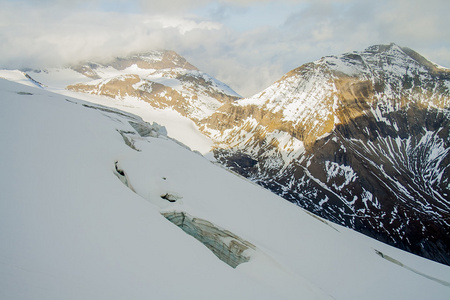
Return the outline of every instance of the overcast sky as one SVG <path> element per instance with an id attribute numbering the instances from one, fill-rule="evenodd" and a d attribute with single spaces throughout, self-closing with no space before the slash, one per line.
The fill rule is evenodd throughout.
<path id="1" fill-rule="evenodd" d="M 60 66 L 85 60 L 96 60 L 159 48 L 175 50 L 199 68 L 225 82 L 243 96 L 249 96 L 265 88 L 291 69 L 324 56 L 364 49 L 372 44 L 387 44 L 392 42 L 412 48 L 434 62 L 450 68 L 450 28 L 449 23 L 450 1 L 446 0 L 340 0 L 336 1 L 326 0 L 229 0 L 217 1 L 195 0 L 25 0 L 0 0 L 0 68 L 11 68 Z"/>

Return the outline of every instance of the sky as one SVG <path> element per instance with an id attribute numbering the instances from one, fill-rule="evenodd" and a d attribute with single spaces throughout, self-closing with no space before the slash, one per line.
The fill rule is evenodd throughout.
<path id="1" fill-rule="evenodd" d="M 201 70 L 226 83 L 243 96 L 247 97 L 261 91 L 292 69 L 327 55 L 335 55 L 355 50 L 360 51 L 372 45 L 393 43 L 411 48 L 439 65 L 450 67 L 450 28 L 448 24 L 449 0 L 380 0 L 376 1 L 356 0 L 229 0 L 217 1 L 195 0 L 24 0 L 0 0 L 0 68 L 14 69 L 60 67 L 88 60 L 105 61 L 113 57 L 156 49 L 168 49 L 176 51 Z"/>

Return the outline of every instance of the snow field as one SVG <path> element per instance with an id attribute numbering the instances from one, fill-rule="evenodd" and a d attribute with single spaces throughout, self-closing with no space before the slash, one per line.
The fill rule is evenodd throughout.
<path id="1" fill-rule="evenodd" d="M 190 151 L 167 138 L 141 137 L 137 134 L 129 134 L 139 152 L 127 146 L 117 130 L 134 131 L 128 121 L 133 117 L 84 107 L 81 100 L 0 79 L 0 112 L 2 145 L 0 151 L 2 170 L 0 212 L 0 297 L 6 299 L 213 299 L 422 299 L 448 299 L 450 288 L 443 283 L 450 281 L 450 268 L 390 247 L 350 230 L 314 217 L 292 204 L 211 163 L 199 154 Z M 173 210 L 184 211 L 195 217 L 204 219 L 228 230 L 255 245 L 258 250 L 248 263 L 244 263 L 233 269 L 218 259 L 203 245 L 166 220 L 160 213 Z M 441 281 L 432 280 L 381 257 L 374 250 L 380 251 L 411 268 Z M 136 192 L 125 186 L 114 174 L 116 160 Z M 162 201 L 161 196 L 165 191 L 178 193 L 184 198 L 172 204 Z"/>

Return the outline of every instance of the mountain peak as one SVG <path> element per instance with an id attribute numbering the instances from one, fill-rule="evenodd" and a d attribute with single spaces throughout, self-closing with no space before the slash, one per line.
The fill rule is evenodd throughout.
<path id="1" fill-rule="evenodd" d="M 339 55 L 335 55 L 323 57 L 314 63 L 321 64 L 326 63 L 332 71 L 352 76 L 366 74 L 369 72 L 386 73 L 396 76 L 411 72 L 424 75 L 425 73 L 434 74 L 441 74 L 445 75 L 450 73 L 449 69 L 440 66 L 430 61 L 415 51 L 407 47 L 403 47 L 393 43 L 385 45 L 374 45 L 369 47 L 362 51 L 355 51 Z"/>
<path id="2" fill-rule="evenodd" d="M 171 50 L 154 50 L 149 52 L 134 54 L 123 57 L 118 57 L 108 62 L 84 64 L 73 69 L 94 81 L 67 85 L 67 89 L 79 92 L 92 93 L 118 99 L 133 98 L 145 101 L 155 108 L 162 109 L 170 108 L 192 119 L 199 120 L 211 114 L 224 103 L 232 102 L 241 97 L 228 86 L 196 68 L 183 57 Z"/>
<path id="3" fill-rule="evenodd" d="M 188 70 L 198 71 L 198 68 L 189 63 L 186 59 L 174 51 L 170 50 L 154 50 L 149 52 L 132 54 L 125 56 L 121 56 L 102 63 L 92 62 L 84 62 L 72 67 L 72 69 L 84 75 L 93 79 L 99 79 L 100 77 L 95 70 L 99 68 L 111 67 L 117 70 L 122 71 L 134 65 L 140 69 L 147 70 L 183 69 Z"/>
<path id="4" fill-rule="evenodd" d="M 364 51 L 364 52 L 379 53 L 393 51 L 401 51 L 402 47 L 394 43 L 389 43 L 391 44 L 382 44 L 374 45 L 367 47 Z"/>
<path id="5" fill-rule="evenodd" d="M 239 100 L 239 106 L 255 105 L 267 112 L 280 115 L 279 120 L 285 127 L 290 123 L 288 132 L 306 144 L 314 143 L 317 138 L 329 133 L 339 124 L 347 124 L 354 118 L 372 113 L 378 109 L 384 113 L 392 112 L 411 105 L 418 105 L 423 107 L 448 108 L 450 104 L 450 78 L 442 73 L 436 73 L 432 63 L 410 49 L 401 47 L 393 43 L 388 45 L 378 45 L 372 46 L 363 51 L 356 51 L 339 55 L 326 56 L 317 61 L 305 64 L 289 72 L 278 81 L 260 93 L 250 98 Z"/>
<path id="6" fill-rule="evenodd" d="M 154 50 L 149 52 L 135 54 L 124 57 L 117 57 L 111 62 L 108 65 L 112 66 L 118 70 L 122 70 L 135 64 L 142 69 L 154 69 L 158 70 L 163 69 L 171 69 L 180 68 L 190 70 L 199 70 L 191 64 L 183 57 L 174 51 L 170 50 Z"/>
<path id="7" fill-rule="evenodd" d="M 448 132 L 450 99 L 450 75 L 444 68 L 439 68 L 412 50 L 393 44 L 375 45 L 364 50 L 324 57 L 315 62 L 305 64 L 291 71 L 261 93 L 225 106 L 210 118 L 211 122 L 205 126 L 205 131 L 211 133 L 218 142 L 226 145 L 214 151 L 216 158 L 223 164 L 307 209 L 326 218 L 361 231 L 396 246 L 450 265 L 449 248 L 440 244 L 449 236 L 444 221 L 449 215 L 448 204 L 444 199 L 448 198 L 449 156 Z"/>

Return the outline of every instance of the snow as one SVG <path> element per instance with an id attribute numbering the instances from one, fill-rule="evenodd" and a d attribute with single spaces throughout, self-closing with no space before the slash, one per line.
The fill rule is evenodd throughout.
<path id="1" fill-rule="evenodd" d="M 266 141 L 276 141 L 278 144 L 277 148 L 282 157 L 284 163 L 284 167 L 287 166 L 290 161 L 294 158 L 298 157 L 305 152 L 305 148 L 303 142 L 291 136 L 285 132 L 276 130 L 275 131 L 268 133 L 266 137 Z"/>
<path id="2" fill-rule="evenodd" d="M 340 185 L 339 186 L 334 183 L 331 184 L 336 190 L 341 191 L 344 187 L 352 182 L 353 182 L 358 178 L 357 174 L 350 166 L 342 165 L 339 164 L 331 161 L 325 161 L 325 169 L 327 173 L 327 183 L 330 184 L 332 180 L 333 179 L 337 177 L 344 177 L 345 181 Z"/>
<path id="3" fill-rule="evenodd" d="M 26 73 L 23 72 L 18 70 L 0 70 L 0 78 L 17 82 L 22 84 L 25 85 L 33 87 L 38 86 L 38 85 L 26 77 Z"/>
<path id="4" fill-rule="evenodd" d="M 187 145 L 187 146 L 204 154 L 209 152 L 213 143 L 209 138 L 201 134 L 193 122 L 172 110 L 161 110 L 153 108 L 148 104 L 135 98 L 127 97 L 122 101 L 112 100 L 111 98 L 87 96 L 63 90 L 68 85 L 77 82 L 92 84 L 99 84 L 104 79 L 92 80 L 70 69 L 59 69 L 55 68 L 43 71 L 33 71 L 29 72 L 35 80 L 45 82 L 55 92 L 90 100 L 103 105 L 116 107 L 129 112 L 136 113 L 140 113 L 141 117 L 150 122 L 156 121 L 166 127 L 169 135 Z M 119 76 L 123 76 L 127 74 L 138 74 L 142 76 L 147 76 L 150 70 L 144 69 L 140 69 L 135 64 L 124 70 L 120 71 L 110 67 L 99 68 L 95 70 L 107 80 Z M 28 79 L 24 78 L 23 73 L 18 71 L 7 71 L 1 70 L 0 77 L 16 81 L 20 81 L 28 85 L 35 86 Z M 180 82 L 176 79 L 157 76 L 148 76 L 150 80 L 175 88 L 179 86 Z"/>
<path id="5" fill-rule="evenodd" d="M 207 154 L 211 149 L 213 142 L 207 137 L 200 132 L 194 122 L 185 117 L 181 116 L 178 112 L 171 110 L 167 110 L 156 109 L 152 107 L 147 103 L 132 97 L 126 97 L 122 100 L 116 100 L 109 98 L 99 96 L 85 95 L 70 92 L 66 91 L 65 94 L 91 100 L 92 102 L 120 109 L 138 115 L 148 122 L 155 122 L 166 127 L 168 135 L 173 138 L 181 142 L 192 149 L 198 151 L 203 154 Z"/>
<path id="6" fill-rule="evenodd" d="M 43 83 L 48 84 L 54 87 L 63 88 L 68 85 L 76 83 L 87 83 L 93 79 L 91 79 L 69 68 L 52 68 L 44 70 L 35 70 L 27 72 L 32 78 L 38 81 Z"/>
<path id="7" fill-rule="evenodd" d="M 392 44 L 381 50 L 379 46 L 371 47 L 361 52 L 348 53 L 337 56 L 328 56 L 291 71 L 278 81 L 261 92 L 249 98 L 237 100 L 236 105 L 245 106 L 253 106 L 265 113 L 279 114 L 279 120 L 288 123 L 291 130 L 302 130 L 303 136 L 314 137 L 320 139 L 330 134 L 334 126 L 343 122 L 337 115 L 339 109 L 347 104 L 341 102 L 337 82 L 342 79 L 363 82 L 369 81 L 375 87 L 383 82 L 383 90 L 378 92 L 367 100 L 368 108 L 361 108 L 357 113 L 361 115 L 374 116 L 378 122 L 383 122 L 399 132 L 399 125 L 385 116 L 389 113 L 404 108 L 406 100 L 411 103 L 417 103 L 422 107 L 439 108 L 443 113 L 448 114 L 448 98 L 442 92 L 441 87 L 450 89 L 450 84 L 448 80 L 437 81 L 424 65 L 412 58 L 399 46 Z M 214 137 L 221 140 L 227 140 L 229 132 L 246 131 L 256 130 L 257 124 L 249 129 L 245 127 L 236 127 L 223 133 L 223 137 Z M 253 137 L 246 135 L 241 144 L 245 143 Z M 250 149 L 246 148 L 246 152 L 257 152 L 257 149 Z M 233 146 L 239 145 L 239 141 L 234 141 Z M 409 79 L 411 86 L 405 84 Z M 438 155 L 437 151 L 431 155 Z"/>
<path id="8" fill-rule="evenodd" d="M 343 73 L 349 76 L 355 76 L 359 74 L 360 72 L 361 65 L 360 64 L 356 65 L 354 60 L 351 64 L 347 61 L 342 59 L 342 57 L 330 56 L 321 59 L 318 63 L 325 63 L 330 69 L 338 71 Z"/>
<path id="9" fill-rule="evenodd" d="M 30 72 L 32 78 L 46 83 L 51 91 L 71 97 L 75 97 L 106 106 L 117 108 L 138 115 L 150 123 L 156 122 L 166 127 L 169 136 L 181 142 L 194 150 L 198 151 L 203 154 L 207 154 L 211 149 L 213 142 L 199 131 L 196 125 L 189 119 L 172 110 L 167 110 L 155 109 L 148 103 L 132 97 L 124 97 L 120 100 L 114 99 L 108 97 L 76 93 L 65 89 L 67 84 L 77 82 L 85 82 L 98 84 L 102 79 L 91 81 L 79 73 L 69 69 L 52 69 L 46 72 L 43 71 L 39 73 Z M 0 77 L 32 86 L 35 86 L 29 79 L 25 78 L 23 73 L 19 71 L 10 71 L 0 70 Z M 174 85 L 178 80 L 158 77 L 161 83 L 168 83 L 167 81 Z M 109 67 L 112 76 L 119 76 L 118 70 Z M 65 75 L 60 78 L 61 74 Z"/>
<path id="10" fill-rule="evenodd" d="M 214 92 L 223 93 L 237 97 L 241 97 L 225 84 L 200 71 L 194 70 L 186 70 L 181 68 L 154 70 L 156 69 L 143 69 L 134 64 L 123 70 L 118 70 L 111 66 L 107 66 L 97 65 L 94 71 L 101 78 L 93 80 L 71 69 L 67 68 L 60 69 L 56 68 L 43 71 L 30 71 L 31 77 L 43 82 L 54 91 L 67 94 L 63 89 L 70 84 L 82 83 L 94 86 L 99 84 L 102 85 L 113 79 L 123 80 L 128 76 L 137 76 L 142 80 L 132 86 L 137 89 L 141 85 L 149 81 L 159 83 L 176 90 L 189 100 L 189 104 L 192 108 L 189 112 L 189 117 L 193 118 L 202 119 L 212 114 L 223 104 L 208 95 L 208 88 Z M 168 127 L 169 135 L 179 140 L 193 149 L 205 154 L 210 151 L 212 144 L 211 140 L 199 132 L 193 122 L 170 110 L 168 111 L 163 118 L 161 123 Z M 107 102 L 112 102 L 117 106 L 124 106 L 139 107 L 137 111 L 144 110 L 156 111 L 150 105 L 142 103 L 139 99 L 132 99 L 127 95 L 118 95 L 116 98 L 122 101 L 99 100 L 103 105 L 112 105 Z M 141 58 L 148 61 L 156 61 L 161 59 L 161 53 L 155 51 Z M 209 84 L 206 87 L 189 82 L 192 78 L 194 80 L 199 77 Z M 15 81 L 20 80 L 22 74 L 18 73 L 11 77 L 5 77 Z M 161 98 L 166 96 L 166 90 L 160 94 Z M 126 104 L 121 103 L 124 98 L 128 98 Z M 186 81 L 179 80 L 178 77 L 182 78 L 187 77 Z M 162 115 L 158 110 L 157 115 Z M 169 117 L 168 121 L 164 117 Z M 153 119 L 153 115 L 149 120 Z M 174 118 L 176 121 L 172 122 Z"/>
<path id="11" fill-rule="evenodd" d="M 168 78 L 157 76 L 153 75 L 147 76 L 147 80 L 148 79 L 154 82 L 170 87 L 177 90 L 181 90 L 182 89 L 182 85 L 180 81 L 176 79 L 172 78 Z"/>
<path id="12" fill-rule="evenodd" d="M 210 162 L 166 137 L 140 137 L 128 121 L 141 122 L 136 115 L 90 108 L 106 98 L 83 94 L 93 103 L 85 102 L 73 93 L 33 87 L 1 79 L 0 115 L 2 144 L 0 150 L 2 174 L 0 182 L 2 197 L 0 204 L 0 299 L 307 299 L 425 299 L 448 299 L 450 268 L 393 248 L 338 225 L 317 219 L 296 206 Z M 255 245 L 257 250 L 249 261 L 234 269 L 222 262 L 203 245 L 165 219 L 160 213 L 167 211 L 182 211 L 206 220 L 237 235 Z M 162 111 L 148 113 L 146 107 L 137 105 L 132 99 L 126 99 L 120 107 L 145 117 L 150 123 L 165 119 L 167 124 L 178 119 Z M 119 165 L 135 192 L 121 182 L 115 175 L 115 161 Z M 165 192 L 175 193 L 183 198 L 174 203 L 164 202 L 160 195 Z M 138 151 L 126 145 L 118 130 L 128 133 Z M 376 250 L 393 259 L 381 258 Z"/>

